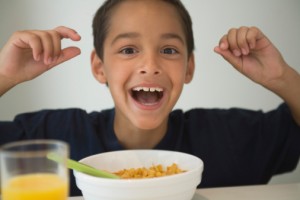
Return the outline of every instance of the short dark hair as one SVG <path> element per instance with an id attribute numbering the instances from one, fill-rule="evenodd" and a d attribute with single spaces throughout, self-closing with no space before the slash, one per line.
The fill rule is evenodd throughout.
<path id="1" fill-rule="evenodd" d="M 109 29 L 111 16 L 114 9 L 119 3 L 126 1 L 127 0 L 106 0 L 102 5 L 96 12 L 94 17 L 92 26 L 93 30 L 94 42 L 94 47 L 97 54 L 101 59 L 103 59 L 104 49 L 104 42 L 106 38 Z M 190 56 L 194 50 L 194 40 L 192 26 L 192 21 L 190 16 L 188 12 L 185 7 L 180 0 L 160 0 L 166 2 L 174 6 L 176 9 L 181 19 L 181 23 L 184 30 L 185 36 L 186 38 L 188 55 Z"/>

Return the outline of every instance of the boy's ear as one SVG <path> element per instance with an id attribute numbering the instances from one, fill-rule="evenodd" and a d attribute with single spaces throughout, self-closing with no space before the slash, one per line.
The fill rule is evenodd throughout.
<path id="1" fill-rule="evenodd" d="M 193 78 L 195 67 L 194 53 L 191 53 L 191 54 L 188 59 L 188 64 L 185 77 L 185 82 L 186 84 L 191 82 Z"/>
<path id="2" fill-rule="evenodd" d="M 101 83 L 106 84 L 107 82 L 106 76 L 104 70 L 104 65 L 102 61 L 97 54 L 95 50 L 93 50 L 91 54 L 91 64 L 92 72 L 95 78 Z"/>

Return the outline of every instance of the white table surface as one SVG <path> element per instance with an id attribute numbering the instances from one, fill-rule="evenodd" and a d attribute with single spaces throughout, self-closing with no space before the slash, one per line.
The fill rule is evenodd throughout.
<path id="1" fill-rule="evenodd" d="M 197 189 L 195 195 L 192 200 L 300 200 L 300 183 L 292 183 L 294 184 L 266 185 L 249 186 L 231 187 L 214 188 L 206 189 Z M 69 200 L 84 200 L 84 197 L 70 197 Z"/>

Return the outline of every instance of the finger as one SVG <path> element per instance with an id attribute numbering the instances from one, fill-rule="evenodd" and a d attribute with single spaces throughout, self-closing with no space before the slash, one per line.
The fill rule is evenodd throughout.
<path id="1" fill-rule="evenodd" d="M 60 59 L 62 58 L 59 58 L 61 49 L 61 43 L 58 39 L 59 36 L 60 40 L 66 38 L 66 39 L 70 39 L 74 41 L 79 41 L 81 38 L 81 36 L 73 29 L 63 26 L 59 26 L 54 29 L 55 35 L 55 40 L 58 41 L 59 41 L 55 47 L 56 49 L 57 57 L 56 55 L 55 59 Z M 67 51 L 67 56 L 68 54 L 69 48 Z M 59 60 L 57 61 L 61 63 L 61 60 Z M 64 53 L 66 53 L 65 51 Z M 70 59 L 69 57 L 68 59 Z M 80 53 L 80 50 L 79 51 Z"/>
<path id="2" fill-rule="evenodd" d="M 35 61 L 39 61 L 41 56 L 43 47 L 42 48 L 42 43 L 38 35 L 32 33 L 27 31 L 18 31 L 13 34 L 10 40 L 12 41 L 12 44 L 18 48 L 23 49 L 31 49 L 33 57 L 33 58 Z"/>
<path id="3" fill-rule="evenodd" d="M 241 54 L 241 52 L 238 45 L 237 40 L 237 29 L 232 28 L 232 29 L 229 30 L 227 37 L 228 42 L 229 46 L 229 48 L 235 56 L 240 56 Z"/>
<path id="4" fill-rule="evenodd" d="M 228 62 L 234 67 L 238 70 L 241 71 L 241 69 L 239 69 L 239 66 L 241 66 L 241 61 L 240 57 L 235 56 L 229 49 L 225 50 L 224 50 L 219 47 L 215 47 L 214 50 L 214 51 L 220 55 Z"/>
<path id="5" fill-rule="evenodd" d="M 68 47 L 62 50 L 60 55 L 57 59 L 56 62 L 51 63 L 49 67 L 51 68 L 55 66 L 71 59 L 81 54 L 81 52 L 79 48 L 75 47 Z"/>
<path id="6" fill-rule="evenodd" d="M 247 36 L 249 29 L 248 27 L 240 27 L 237 31 L 237 42 L 239 50 L 243 55 L 247 55 L 249 52 L 249 47 L 248 43 Z"/>
<path id="7" fill-rule="evenodd" d="M 47 31 L 31 31 L 34 33 L 39 36 L 42 44 L 43 52 L 43 58 L 44 64 L 49 65 L 52 61 L 53 63 L 53 55 L 54 47 L 53 40 L 51 34 Z"/>
<path id="8" fill-rule="evenodd" d="M 42 45 L 42 53 L 41 51 L 43 58 L 42 57 L 44 64 L 48 65 L 49 64 L 52 62 L 53 62 L 54 48 L 54 41 L 52 37 L 52 36 L 49 31 L 45 31 L 33 30 L 35 31 L 31 31 L 31 32 L 39 37 Z"/>
<path id="9" fill-rule="evenodd" d="M 70 28 L 64 26 L 60 26 L 56 28 L 53 30 L 57 31 L 57 32 L 61 37 L 61 39 L 65 38 L 69 38 L 74 41 L 79 41 L 81 38 L 79 34 L 74 30 Z"/>
<path id="10" fill-rule="evenodd" d="M 50 33 L 50 34 L 52 38 L 53 44 L 53 61 L 54 63 L 56 59 L 57 60 L 61 53 L 61 39 L 60 35 L 55 31 L 53 30 L 48 32 Z"/>
<path id="11" fill-rule="evenodd" d="M 259 29 L 255 27 L 251 27 L 248 32 L 246 38 L 250 49 L 254 49 L 256 45 L 256 40 L 260 39 L 261 37 Z"/>
<path id="12" fill-rule="evenodd" d="M 228 44 L 227 35 L 228 34 L 225 35 L 220 39 L 219 44 L 219 48 L 221 48 L 223 50 L 227 50 L 229 46 Z"/>
<path id="13" fill-rule="evenodd" d="M 40 36 L 46 40 L 42 40 L 43 45 L 44 49 L 44 60 L 45 64 L 50 64 L 56 60 L 60 56 L 61 52 L 61 40 L 65 38 L 69 38 L 74 41 L 77 41 L 81 39 L 80 35 L 74 30 L 63 26 L 61 26 L 52 30 L 46 31 L 42 31 Z"/>

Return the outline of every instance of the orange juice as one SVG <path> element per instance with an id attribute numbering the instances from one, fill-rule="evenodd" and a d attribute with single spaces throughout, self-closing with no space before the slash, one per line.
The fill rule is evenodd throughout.
<path id="1" fill-rule="evenodd" d="M 53 174 L 39 173 L 41 174 L 36 174 L 22 175 L 15 177 L 9 180 L 6 185 L 4 185 L 2 192 L 2 200 L 66 200 L 68 196 L 68 181 L 64 180 L 57 175 Z"/>

